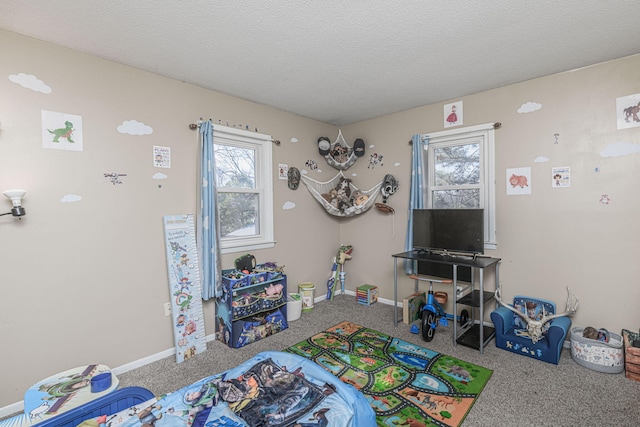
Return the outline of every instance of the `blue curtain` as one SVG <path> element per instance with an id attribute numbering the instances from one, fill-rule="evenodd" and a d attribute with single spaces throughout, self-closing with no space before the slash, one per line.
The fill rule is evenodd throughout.
<path id="1" fill-rule="evenodd" d="M 408 218 L 405 245 L 405 251 L 409 251 L 413 249 L 413 238 L 412 234 L 413 228 L 412 209 L 421 209 L 425 207 L 424 185 L 426 174 L 426 167 L 424 164 L 424 155 L 423 150 L 427 148 L 429 141 L 428 136 L 424 136 L 420 134 L 417 134 L 412 136 L 412 163 L 411 170 L 410 197 L 408 211 Z M 412 274 L 413 261 L 405 260 L 404 266 L 406 274 Z"/>
<path id="2" fill-rule="evenodd" d="M 200 188 L 200 211 L 198 217 L 198 247 L 202 276 L 202 296 L 204 300 L 221 296 L 222 292 L 220 244 L 218 232 L 219 221 L 217 203 L 217 197 L 215 173 L 215 160 L 213 142 L 213 126 L 210 120 L 201 123 L 200 130 L 201 137 L 200 142 L 201 157 L 200 168 L 201 177 Z"/>

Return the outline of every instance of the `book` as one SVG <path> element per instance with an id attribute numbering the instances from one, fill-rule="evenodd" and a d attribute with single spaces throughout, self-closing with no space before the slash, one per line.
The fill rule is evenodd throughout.
<path id="1" fill-rule="evenodd" d="M 421 319 L 421 311 L 426 302 L 426 296 L 425 292 L 417 292 L 410 295 L 403 299 L 403 323 L 407 324 L 411 324 L 415 321 Z"/>

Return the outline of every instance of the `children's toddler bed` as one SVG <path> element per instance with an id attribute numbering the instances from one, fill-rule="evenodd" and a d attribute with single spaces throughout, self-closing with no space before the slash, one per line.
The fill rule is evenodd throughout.
<path id="1" fill-rule="evenodd" d="M 259 354 L 234 368 L 202 379 L 179 390 L 91 421 L 109 427 L 152 426 L 159 427 L 178 426 L 209 427 L 224 426 L 277 427 L 292 426 L 309 427 L 313 426 L 356 427 L 376 425 L 375 415 L 364 395 L 351 386 L 342 382 L 322 368 L 309 360 L 293 354 L 268 350 Z"/>

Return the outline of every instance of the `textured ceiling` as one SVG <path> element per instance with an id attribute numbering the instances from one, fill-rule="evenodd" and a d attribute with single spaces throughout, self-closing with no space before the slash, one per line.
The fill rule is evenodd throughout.
<path id="1" fill-rule="evenodd" d="M 151 72 L 339 126 L 442 101 L 530 79 L 640 53 L 640 9 L 637 0 L 540 0 L 536 1 L 502 0 L 395 1 L 373 0 L 183 1 L 167 0 L 0 0 L 0 27 Z"/>

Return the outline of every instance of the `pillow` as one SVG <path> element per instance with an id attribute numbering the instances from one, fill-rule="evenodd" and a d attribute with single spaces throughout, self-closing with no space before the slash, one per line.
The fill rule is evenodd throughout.
<path id="1" fill-rule="evenodd" d="M 287 426 L 317 405 L 325 396 L 334 392 L 328 385 L 323 389 L 306 380 L 302 374 L 296 371 L 290 372 L 274 363 L 270 358 L 256 364 L 237 378 L 224 379 L 216 383 L 220 398 L 228 403 L 232 411 L 253 427 L 264 426 Z"/>

